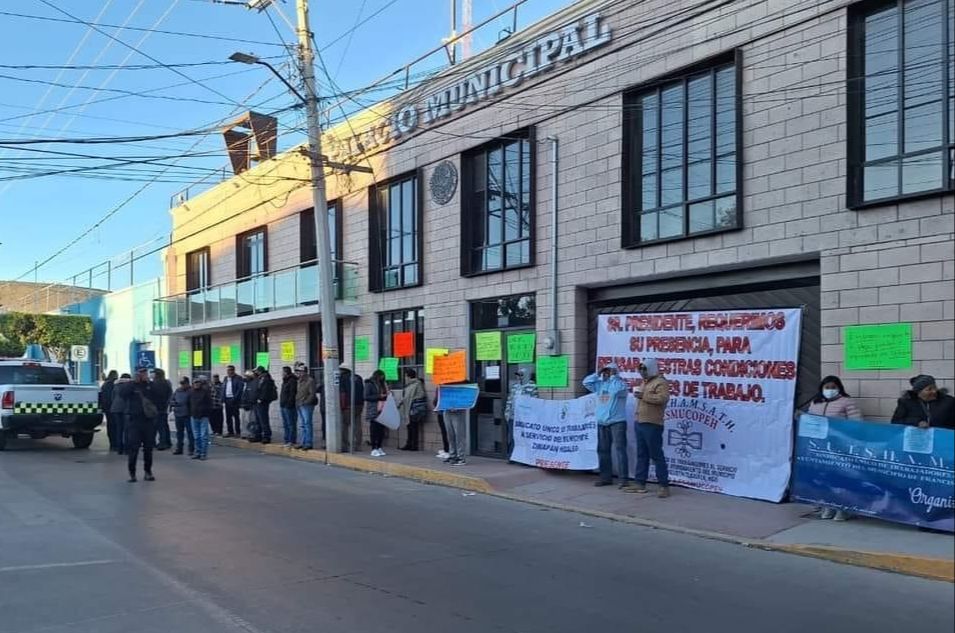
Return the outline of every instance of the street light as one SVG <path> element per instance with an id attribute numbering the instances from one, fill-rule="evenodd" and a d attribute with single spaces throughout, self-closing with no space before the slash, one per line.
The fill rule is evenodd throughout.
<path id="1" fill-rule="evenodd" d="M 303 104 L 308 105 L 308 102 L 302 94 L 289 82 L 285 78 L 279 71 L 270 64 L 253 55 L 239 52 L 236 52 L 229 56 L 229 60 L 232 61 L 249 65 L 261 65 L 267 68 L 278 78 L 283 82 L 286 86 Z"/>

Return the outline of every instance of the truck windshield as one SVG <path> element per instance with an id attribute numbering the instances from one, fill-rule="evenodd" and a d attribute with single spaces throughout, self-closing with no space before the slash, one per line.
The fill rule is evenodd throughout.
<path id="1" fill-rule="evenodd" d="M 70 384 L 69 378 L 65 369 L 58 367 L 32 366 L 11 366 L 0 366 L 0 384 L 25 385 L 66 385 Z"/>

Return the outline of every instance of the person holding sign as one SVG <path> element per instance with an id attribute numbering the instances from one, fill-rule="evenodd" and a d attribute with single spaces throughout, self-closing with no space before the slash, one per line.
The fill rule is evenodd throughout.
<path id="1" fill-rule="evenodd" d="M 657 359 L 647 358 L 642 361 L 638 369 L 643 379 L 642 386 L 634 387 L 634 395 L 638 401 L 636 426 L 637 436 L 637 463 L 635 475 L 636 485 L 632 492 L 647 493 L 646 485 L 649 469 L 649 461 L 653 461 L 659 486 L 658 498 L 668 498 L 669 491 L 668 469 L 663 449 L 663 436 L 665 411 L 669 398 L 669 382 L 659 373 Z"/>
<path id="2" fill-rule="evenodd" d="M 382 449 L 386 427 L 377 421 L 388 397 L 388 390 L 384 372 L 380 369 L 374 371 L 370 378 L 365 381 L 364 389 L 365 417 L 369 423 L 370 427 L 372 450 L 371 457 L 382 457 L 387 455 Z"/>
<path id="3" fill-rule="evenodd" d="M 612 485 L 613 473 L 612 451 L 616 452 L 621 482 L 619 487 L 622 491 L 630 488 L 626 433 L 626 412 L 627 384 L 619 377 L 617 364 L 611 362 L 602 367 L 598 373 L 592 374 L 584 379 L 583 386 L 597 396 L 596 419 L 598 430 L 598 458 L 600 478 L 594 485 L 598 487 Z"/>
<path id="4" fill-rule="evenodd" d="M 934 377 L 929 375 L 919 375 L 910 379 L 911 390 L 905 392 L 902 397 L 898 400 L 897 407 L 892 417 L 892 423 L 916 426 L 923 428 L 936 427 L 950 429 L 955 429 L 955 398 L 949 395 L 945 389 L 938 389 Z"/>
<path id="5" fill-rule="evenodd" d="M 524 395 L 535 398 L 538 398 L 538 387 L 534 382 L 533 377 L 525 368 L 521 367 L 515 373 L 515 380 L 510 386 L 509 395 L 506 401 L 505 406 L 504 414 L 506 425 L 506 453 L 509 459 L 513 451 L 514 445 L 514 438 L 513 434 L 514 424 L 514 404 L 518 396 Z"/>

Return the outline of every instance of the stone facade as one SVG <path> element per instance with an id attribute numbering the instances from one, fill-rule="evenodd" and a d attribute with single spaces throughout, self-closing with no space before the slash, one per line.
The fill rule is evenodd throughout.
<path id="1" fill-rule="evenodd" d="M 338 173 L 328 177 L 328 198 L 343 204 L 344 260 L 359 263 L 357 335 L 372 338 L 372 362 L 357 364 L 358 373 L 369 374 L 377 362 L 379 312 L 423 307 L 426 347 L 470 349 L 469 301 L 506 295 L 536 294 L 538 341 L 557 325 L 562 350 L 571 357 L 571 388 L 553 395 L 571 394 L 595 361 L 589 355 L 588 288 L 698 275 L 717 268 L 757 268 L 786 257 L 819 262 L 821 362 L 814 375 L 840 374 L 868 418 L 886 419 L 911 374 L 932 373 L 948 388 L 955 382 L 955 196 L 950 193 L 852 211 L 847 206 L 847 33 L 849 1 L 746 0 L 712 8 L 708 1 L 582 2 L 450 71 L 459 76 L 489 63 L 521 42 L 598 9 L 613 33 L 613 42 L 448 118 L 351 160 L 372 167 L 375 175 Z M 621 211 L 624 173 L 624 93 L 721 55 L 735 53 L 739 65 L 741 113 L 742 227 L 730 231 L 631 248 L 621 247 Z M 426 188 L 435 166 L 446 159 L 462 171 L 461 153 L 522 128 L 534 128 L 534 266 L 471 277 L 461 276 L 461 186 L 447 204 L 436 205 Z M 211 246 L 214 284 L 235 277 L 235 235 L 254 226 L 268 225 L 270 271 L 300 262 L 297 213 L 311 206 L 304 163 L 298 154 L 276 158 L 174 210 L 174 239 L 207 228 L 175 245 L 166 256 L 170 293 L 181 292 L 186 251 Z M 379 293 L 368 292 L 369 186 L 417 171 L 423 220 L 422 285 Z M 848 372 L 843 365 L 842 326 L 900 321 L 914 324 L 913 370 Z M 558 322 L 551 324 L 551 137 L 558 141 Z M 270 327 L 272 364 L 279 365 L 278 340 L 294 340 L 307 350 L 307 325 L 297 322 Z M 366 113 L 349 128 L 340 125 L 326 134 L 326 144 L 341 147 L 342 139 L 376 124 Z M 239 342 L 239 331 L 213 333 L 213 345 Z M 429 94 L 429 84 L 410 93 L 409 101 Z M 347 337 L 343 359 L 352 363 Z"/>

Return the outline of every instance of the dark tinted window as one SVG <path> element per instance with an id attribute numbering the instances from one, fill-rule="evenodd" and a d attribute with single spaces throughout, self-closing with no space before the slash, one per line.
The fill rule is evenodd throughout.
<path id="1" fill-rule="evenodd" d="M 0 366 L 0 384 L 27 385 L 67 385 L 71 382 L 65 369 L 57 367 L 29 366 Z"/>

